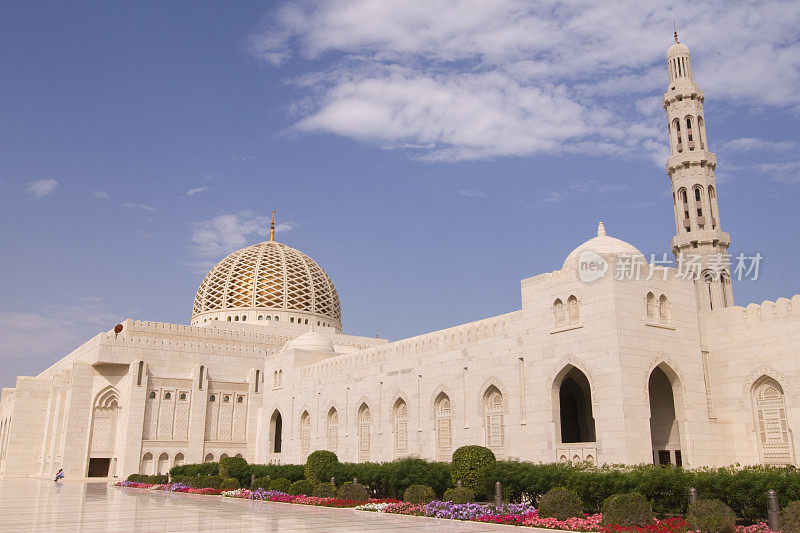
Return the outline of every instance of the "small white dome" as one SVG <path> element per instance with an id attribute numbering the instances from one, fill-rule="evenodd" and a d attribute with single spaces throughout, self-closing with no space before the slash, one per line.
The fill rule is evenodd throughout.
<path id="1" fill-rule="evenodd" d="M 591 251 L 602 256 L 609 255 L 616 255 L 639 256 L 643 260 L 645 259 L 643 254 L 636 248 L 627 242 L 606 235 L 606 233 L 603 222 L 599 222 L 597 236 L 587 241 L 576 248 L 567 256 L 562 268 L 576 265 L 581 254 L 585 251 Z"/>
<path id="2" fill-rule="evenodd" d="M 682 43 L 676 42 L 669 48 L 667 54 L 667 58 L 670 59 L 678 55 L 684 55 L 688 56 L 690 53 L 688 46 Z"/>
<path id="3" fill-rule="evenodd" d="M 285 349 L 297 349 L 320 352 L 334 353 L 334 346 L 332 341 L 319 334 L 315 330 L 311 330 L 299 336 L 285 345 Z"/>

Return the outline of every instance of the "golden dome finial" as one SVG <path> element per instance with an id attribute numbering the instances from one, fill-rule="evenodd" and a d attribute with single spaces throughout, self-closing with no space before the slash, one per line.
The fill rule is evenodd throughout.
<path id="1" fill-rule="evenodd" d="M 275 230 L 275 216 L 276 210 L 272 210 L 272 216 L 270 228 L 270 236 L 269 240 L 274 242 Z"/>
<path id="2" fill-rule="evenodd" d="M 678 34 L 675 20 L 673 21 L 674 31 L 674 37 L 675 43 L 678 43 Z"/>

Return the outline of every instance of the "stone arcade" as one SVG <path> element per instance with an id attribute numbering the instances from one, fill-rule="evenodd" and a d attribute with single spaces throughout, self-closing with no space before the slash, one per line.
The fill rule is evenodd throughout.
<path id="1" fill-rule="evenodd" d="M 690 276 L 649 264 L 634 246 L 607 235 L 601 222 L 596 236 L 572 251 L 559 269 L 521 281 L 521 308 L 510 313 L 395 342 L 343 334 L 338 295 L 328 275 L 309 257 L 273 238 L 226 256 L 200 283 L 189 326 L 128 320 L 109 332 L 99 334 L 37 376 L 17 378 L 16 388 L 3 389 L 0 405 L 0 474 L 49 476 L 61 466 L 70 477 L 163 473 L 173 465 L 239 455 L 251 462 L 301 463 L 312 450 L 329 449 L 346 461 L 386 461 L 406 456 L 448 460 L 455 447 L 475 443 L 489 446 L 499 457 L 548 462 L 582 460 L 598 463 L 675 463 L 689 466 L 743 464 L 798 464 L 795 431 L 800 429 L 800 296 L 745 307 L 734 307 L 729 261 L 724 260 L 731 238 L 722 228 L 714 177 L 716 158 L 709 150 L 703 111 L 704 93 L 693 80 L 689 51 L 677 40 L 667 53 L 669 85 L 663 100 L 668 119 L 670 154 L 666 168 L 672 184 L 676 234 L 671 243 L 674 255 L 692 254 L 699 258 Z M 638 279 L 618 279 L 613 274 L 622 261 L 638 262 L 642 270 Z"/>

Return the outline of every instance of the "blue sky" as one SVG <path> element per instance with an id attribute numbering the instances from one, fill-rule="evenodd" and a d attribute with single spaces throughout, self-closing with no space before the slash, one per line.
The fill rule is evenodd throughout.
<path id="1" fill-rule="evenodd" d="M 396 339 L 518 309 L 520 279 L 559 268 L 569 251 L 592 236 L 600 219 L 610 233 L 649 253 L 667 252 L 674 227 L 665 162 L 667 138 L 661 98 L 666 87 L 665 52 L 672 42 L 672 20 L 677 20 L 681 39 L 691 48 L 695 79 L 705 91 L 709 146 L 716 154 L 721 224 L 733 236 L 732 250 L 764 255 L 760 279 L 734 285 L 737 305 L 791 296 L 798 291 L 796 209 L 800 196 L 800 5 L 796 2 L 678 2 L 644 5 L 640 2 L 393 1 L 378 2 L 0 2 L 0 386 L 13 386 L 15 375 L 37 373 L 88 338 L 127 317 L 187 324 L 195 291 L 206 270 L 227 253 L 265 238 L 267 213 L 278 209 L 278 239 L 309 254 L 327 270 L 340 292 L 345 332 Z"/>

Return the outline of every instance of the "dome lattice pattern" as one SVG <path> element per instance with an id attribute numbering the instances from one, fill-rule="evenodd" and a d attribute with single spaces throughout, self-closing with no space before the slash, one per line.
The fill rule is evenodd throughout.
<path id="1" fill-rule="evenodd" d="M 209 311 L 221 311 L 239 308 L 261 308 L 308 312 L 329 317 L 341 323 L 341 308 L 337 292 L 331 280 L 324 270 L 312 259 L 298 250 L 274 241 L 267 241 L 241 249 L 227 256 L 208 273 L 200 285 L 194 301 L 193 316 Z"/>

